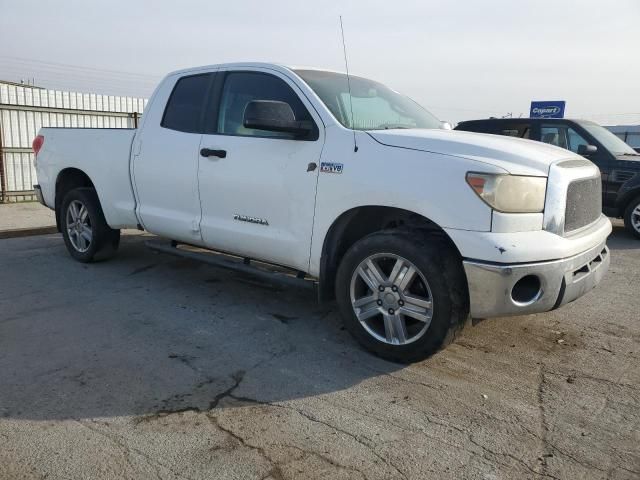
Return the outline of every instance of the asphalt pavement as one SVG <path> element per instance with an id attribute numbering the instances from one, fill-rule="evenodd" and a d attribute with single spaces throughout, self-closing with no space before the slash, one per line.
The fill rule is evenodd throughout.
<path id="1" fill-rule="evenodd" d="M 547 314 L 486 320 L 467 327 L 453 345 L 427 360 L 407 367 L 386 362 L 363 351 L 345 331 L 333 306 L 319 306 L 311 292 L 155 252 L 144 247 L 145 235 L 124 235 L 119 255 L 112 261 L 87 265 L 70 260 L 59 234 L 0 240 L 0 478 L 78 479 L 82 478 L 239 479 L 347 478 L 378 479 L 501 479 L 505 478 L 600 479 L 636 479 L 640 477 L 640 245 L 617 224 L 610 242 L 613 263 L 602 285 L 577 301 Z"/>

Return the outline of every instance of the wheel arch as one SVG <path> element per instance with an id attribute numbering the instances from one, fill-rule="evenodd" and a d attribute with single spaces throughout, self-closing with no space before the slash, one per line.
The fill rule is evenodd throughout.
<path id="1" fill-rule="evenodd" d="M 626 209 L 630 202 L 631 202 L 638 197 L 640 197 L 640 180 L 638 183 L 623 193 L 618 199 L 616 203 L 616 206 L 618 210 L 618 216 L 622 217 L 624 214 Z"/>
<path id="2" fill-rule="evenodd" d="M 446 240 L 459 257 L 462 258 L 456 245 L 442 228 L 430 219 L 412 211 L 395 207 L 368 205 L 352 208 L 342 213 L 331 225 L 324 238 L 320 260 L 319 271 L 318 298 L 321 302 L 332 300 L 335 296 L 335 280 L 338 267 L 343 256 L 354 243 L 368 235 L 377 231 L 392 229 L 400 229 L 412 231 L 425 235 L 435 235 Z"/>
<path id="3" fill-rule="evenodd" d="M 64 169 L 59 172 L 56 178 L 55 191 L 55 207 L 56 225 L 59 231 L 61 231 L 61 213 L 60 211 L 62 204 L 64 198 L 68 192 L 76 188 L 81 188 L 83 187 L 95 189 L 95 185 L 87 174 L 83 171 L 74 167 L 70 167 Z"/>

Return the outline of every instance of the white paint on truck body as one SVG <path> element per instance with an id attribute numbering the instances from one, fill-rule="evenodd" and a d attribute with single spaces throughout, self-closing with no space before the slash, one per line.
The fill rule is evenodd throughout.
<path id="1" fill-rule="evenodd" d="M 245 63 L 202 67 L 171 73 L 161 83 L 150 100 L 138 130 L 41 129 L 46 141 L 38 157 L 37 168 L 44 200 L 52 208 L 55 204 L 55 181 L 64 168 L 77 168 L 86 173 L 95 185 L 108 224 L 113 228 L 132 228 L 141 223 L 150 233 L 296 268 L 319 276 L 323 243 L 333 223 L 344 213 L 361 206 L 387 206 L 411 211 L 434 222 L 445 230 L 463 257 L 494 262 L 526 262 L 565 258 L 602 242 L 612 230 L 606 217 L 573 237 L 564 237 L 542 230 L 541 214 L 500 214 L 498 231 L 492 231 L 492 209 L 476 195 L 464 179 L 467 172 L 477 172 L 547 177 L 551 165 L 567 159 L 585 160 L 569 151 L 533 141 L 447 130 L 384 130 L 355 132 L 358 151 L 354 152 L 354 132 L 338 122 L 312 89 L 290 68 L 273 64 Z M 210 134 L 181 133 L 161 127 L 163 111 L 176 81 L 183 76 L 220 70 L 265 71 L 289 84 L 312 115 L 319 129 L 318 140 L 305 142 Z M 200 148 L 225 149 L 227 158 L 206 158 L 199 155 Z M 342 164 L 341 173 L 322 171 L 321 163 Z M 268 223 L 236 221 L 234 215 L 263 219 Z M 318 169 L 307 171 L 309 163 L 317 163 Z"/>

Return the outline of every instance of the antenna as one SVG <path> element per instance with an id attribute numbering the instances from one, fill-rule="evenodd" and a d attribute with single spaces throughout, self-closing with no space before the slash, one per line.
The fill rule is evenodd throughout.
<path id="1" fill-rule="evenodd" d="M 358 152 L 358 148 L 356 140 L 356 134 L 354 126 L 354 120 L 351 89 L 350 78 L 347 57 L 346 48 L 342 18 L 342 16 L 339 16 L 340 22 L 342 40 L 344 57 L 348 87 L 349 95 L 349 99 L 351 115 L 351 125 L 353 133 L 354 145 L 354 152 Z"/>

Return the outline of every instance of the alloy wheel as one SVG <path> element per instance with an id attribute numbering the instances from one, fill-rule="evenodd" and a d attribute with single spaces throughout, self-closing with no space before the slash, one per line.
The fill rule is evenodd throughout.
<path id="1" fill-rule="evenodd" d="M 634 229 L 639 233 L 640 233 L 640 202 L 634 209 L 631 214 L 631 223 Z"/>
<path id="2" fill-rule="evenodd" d="M 73 200 L 68 206 L 66 214 L 66 226 L 69 239 L 73 247 L 79 252 L 84 253 L 90 248 L 93 235 L 91 221 L 86 206 L 81 202 L 77 200 Z"/>
<path id="3" fill-rule="evenodd" d="M 350 285 L 350 297 L 354 313 L 365 330 L 377 340 L 392 345 L 404 345 L 415 341 L 422 337 L 428 329 L 433 315 L 433 297 L 428 283 L 424 275 L 413 263 L 398 255 L 387 253 L 371 255 L 363 260 L 353 272 Z"/>

